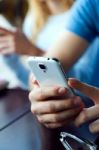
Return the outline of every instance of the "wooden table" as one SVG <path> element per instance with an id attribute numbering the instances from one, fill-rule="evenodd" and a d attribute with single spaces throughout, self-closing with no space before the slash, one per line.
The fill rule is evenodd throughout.
<path id="1" fill-rule="evenodd" d="M 34 116 L 29 112 L 29 113 L 20 119 L 15 122 L 4 130 L 0 131 L 0 150 L 64 150 L 63 146 L 62 145 L 59 140 L 59 137 L 60 131 L 67 131 L 77 135 L 78 136 L 80 136 L 80 131 L 78 130 L 73 130 L 75 129 L 70 127 L 68 128 L 62 128 L 54 130 L 53 128 L 53 130 L 46 128 L 38 122 Z M 30 108 L 30 104 L 28 98 L 28 92 L 17 88 L 18 89 L 7 90 L 0 93 L 0 128 L 4 127 L 5 125 L 19 117 L 21 115 L 28 111 Z"/>
<path id="2" fill-rule="evenodd" d="M 61 150 L 63 147 L 59 141 L 59 138 L 57 133 L 60 133 L 56 130 L 51 130 L 46 128 L 40 124 L 38 122 L 34 116 L 30 113 L 29 113 L 5 129 L 1 131 L 0 132 L 0 150 L 59 150 L 57 149 Z M 0 93 L 0 128 L 1 128 L 10 122 L 14 120 L 28 110 L 29 110 L 30 106 L 28 99 L 28 92 L 20 89 L 14 89 L 12 90 L 7 90 Z"/>
<path id="3" fill-rule="evenodd" d="M 19 89 L 14 89 L 16 90 L 9 90 L 3 91 L 2 95 L 0 92 L 0 128 L 7 124 L 16 118 L 23 113 L 28 109 L 28 103 L 29 105 L 27 98 L 28 93 Z M 29 122 L 29 126 L 27 126 L 27 121 L 28 123 L 31 116 L 32 118 L 31 114 L 28 114 L 28 115 L 24 117 L 18 121 L 16 122 L 12 125 L 4 130 L 0 132 L 0 149 L 3 150 L 3 149 L 6 150 L 20 150 L 22 149 L 27 150 L 27 148 L 26 148 L 29 143 L 28 136 L 29 136 L 29 132 L 33 132 L 35 131 L 30 131 L 31 129 L 29 128 L 31 124 Z"/>

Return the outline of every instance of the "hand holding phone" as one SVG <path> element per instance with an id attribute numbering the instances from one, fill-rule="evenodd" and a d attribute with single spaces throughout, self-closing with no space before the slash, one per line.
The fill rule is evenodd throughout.
<path id="1" fill-rule="evenodd" d="M 64 87 L 69 89 L 70 93 L 73 94 L 73 90 L 68 86 L 67 80 L 64 72 L 60 63 L 57 59 L 52 58 L 38 57 L 29 57 L 28 61 L 29 67 L 30 65 L 31 70 L 38 82 L 40 86 L 49 85 L 47 86 L 52 86 L 56 85 Z"/>
<path id="2" fill-rule="evenodd" d="M 64 73 L 59 61 L 55 59 L 50 58 L 38 57 L 30 57 L 28 61 L 30 67 L 37 81 L 40 86 L 38 88 L 35 83 L 34 88 L 31 92 L 30 91 L 29 98 L 31 102 L 31 111 L 32 111 L 34 115 L 36 115 L 38 120 L 47 127 L 50 128 L 55 128 L 60 127 L 67 124 L 71 123 L 80 112 L 82 110 L 83 106 L 81 99 L 78 97 L 74 96 L 74 94 L 72 90 L 68 85 L 66 80 L 65 73 Z M 64 88 L 68 88 L 68 92 L 66 89 Z"/>

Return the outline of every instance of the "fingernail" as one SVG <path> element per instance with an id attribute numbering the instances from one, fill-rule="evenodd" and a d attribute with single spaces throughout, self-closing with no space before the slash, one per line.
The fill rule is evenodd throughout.
<path id="1" fill-rule="evenodd" d="M 58 93 L 61 94 L 65 93 L 66 91 L 67 90 L 63 87 L 61 87 L 60 89 L 59 87 Z"/>

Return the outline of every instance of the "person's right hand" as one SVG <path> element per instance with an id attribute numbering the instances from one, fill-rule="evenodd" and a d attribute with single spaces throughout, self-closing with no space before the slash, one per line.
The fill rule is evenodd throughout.
<path id="1" fill-rule="evenodd" d="M 94 87 L 90 85 L 83 83 L 78 80 L 74 79 L 70 79 L 69 78 L 68 83 L 71 87 L 76 89 L 77 90 L 78 90 L 84 94 L 88 97 L 92 99 L 94 103 L 94 106 L 88 108 L 84 108 L 83 111 L 80 112 L 80 113 L 75 120 L 75 122 L 74 120 L 76 126 L 79 126 L 85 123 L 85 122 L 92 121 L 89 126 L 89 130 L 93 133 L 99 133 L 99 88 Z"/>
<path id="2" fill-rule="evenodd" d="M 29 97 L 29 98 L 31 102 L 31 109 L 32 113 L 36 115 L 39 121 L 47 127 L 51 128 L 55 128 L 60 127 L 64 125 L 66 125 L 72 122 L 78 114 L 79 114 L 83 107 L 83 104 L 80 98 L 80 97 L 75 96 L 69 97 L 67 97 L 68 90 L 62 87 L 54 86 L 49 86 L 39 87 L 36 80 L 33 80 L 33 90 L 30 92 Z"/>
<path id="3" fill-rule="evenodd" d="M 32 44 L 24 34 L 21 30 L 16 28 L 15 30 L 10 31 L 4 28 L 1 28 L 0 26 L 0 54 L 10 54 L 14 53 L 19 54 L 26 54 L 30 53 L 27 51 L 32 50 L 30 49 L 34 46 Z"/>

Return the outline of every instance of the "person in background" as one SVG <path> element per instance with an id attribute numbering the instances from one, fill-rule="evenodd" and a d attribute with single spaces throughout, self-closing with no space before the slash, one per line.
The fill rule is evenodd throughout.
<path id="1" fill-rule="evenodd" d="M 15 53 L 18 55 L 12 55 L 5 57 L 4 58 L 7 63 L 14 70 L 16 74 L 23 83 L 24 83 L 25 87 L 28 87 L 29 70 L 23 65 L 19 57 L 20 54 L 31 55 L 37 55 L 35 56 L 41 55 L 46 51 L 50 48 L 49 47 L 53 46 L 58 36 L 60 36 L 61 32 L 64 30 L 66 22 L 68 22 L 69 13 L 69 9 L 73 4 L 73 0 L 69 0 L 65 1 L 65 0 L 60 1 L 56 0 L 56 1 L 51 0 L 45 1 L 47 0 L 41 1 L 43 0 L 28 0 L 29 8 L 27 14 L 23 23 L 23 28 L 22 26 L 23 32 L 17 29 L 16 32 L 12 32 L 1 29 L 0 31 L 5 33 L 6 34 L 3 39 L 8 39 L 2 44 L 7 44 L 10 46 L 2 48 L 1 49 L 2 53 Z M 73 67 L 69 69 L 67 76 L 72 77 L 76 77 L 80 80 L 84 82 L 86 82 L 92 85 L 99 86 L 99 82 L 96 81 L 96 77 L 95 79 L 94 76 L 96 73 L 98 68 L 93 68 L 93 66 L 96 66 L 96 58 L 98 55 L 98 47 L 99 39 L 97 38 L 98 39 L 94 40 L 90 47 L 89 47 L 87 51 L 78 61 Z M 94 48 L 94 54 L 90 51 Z M 35 43 L 36 47 L 32 44 Z M 86 69 L 87 67 L 87 73 L 86 71 L 85 67 Z M 15 63 L 13 62 L 17 62 L 17 64 Z M 17 65 L 17 67 L 14 66 Z"/>
<path id="2" fill-rule="evenodd" d="M 20 30 L 16 28 L 16 31 L 14 32 L 9 31 L 1 29 L 0 32 L 1 32 L 5 35 L 2 37 L 1 36 L 1 41 L 0 41 L 2 45 L 1 50 L 3 53 L 3 54 L 9 51 L 13 51 L 18 52 L 17 55 L 13 54 L 14 55 L 8 55 L 3 57 L 5 62 L 8 64 L 11 69 L 13 69 L 17 76 L 22 82 L 26 88 L 28 87 L 29 71 L 22 62 L 18 54 L 23 53 L 24 50 L 24 54 L 29 54 L 26 52 L 31 51 L 30 54 L 31 55 L 38 55 L 39 50 L 36 51 L 32 50 L 33 45 L 31 44 L 34 43 L 38 46 L 38 47 L 43 49 L 44 51 L 48 49 L 49 46 L 53 44 L 56 38 L 63 29 L 65 25 L 65 19 L 67 15 L 67 12 L 65 12 L 69 9 L 73 2 L 73 0 L 69 0 L 67 1 L 63 0 L 60 2 L 59 2 L 58 7 L 54 1 L 52 1 L 52 6 L 49 5 L 48 6 L 46 1 L 34 0 L 28 0 L 29 8 L 25 19 L 23 25 L 22 30 L 23 28 L 23 32 Z M 52 36 L 53 33 L 56 36 Z M 49 37 L 51 37 L 50 39 L 49 41 Z M 58 27 L 57 25 L 58 23 Z M 2 41 L 3 39 L 3 43 Z M 6 44 L 6 48 L 5 46 Z"/>

